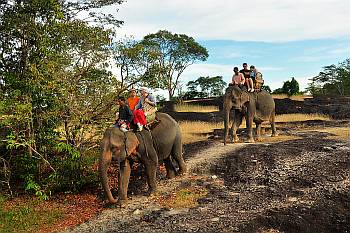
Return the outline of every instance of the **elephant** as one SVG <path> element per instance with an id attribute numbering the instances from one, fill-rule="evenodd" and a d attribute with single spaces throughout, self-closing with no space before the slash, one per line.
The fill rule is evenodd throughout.
<path id="1" fill-rule="evenodd" d="M 140 132 L 136 132 L 132 131 L 124 132 L 117 128 L 108 128 L 105 132 L 101 144 L 102 152 L 99 161 L 99 170 L 103 188 L 110 203 L 119 205 L 122 207 L 127 205 L 127 193 L 131 169 L 130 164 L 133 160 L 144 164 L 147 177 L 148 189 L 149 194 L 156 192 L 156 172 L 159 161 L 163 161 L 167 172 L 167 178 L 172 178 L 179 174 L 184 174 L 186 171 L 186 165 L 183 158 L 182 151 L 182 137 L 180 128 L 178 124 L 172 117 L 165 113 L 157 112 L 156 114 L 157 124 L 149 130 L 144 129 Z M 119 161 L 118 200 L 114 198 L 109 187 L 108 180 L 107 171 L 112 159 Z M 177 174 L 172 160 L 177 162 L 179 169 Z"/>
<path id="2" fill-rule="evenodd" d="M 230 85 L 225 91 L 223 106 L 224 118 L 224 145 L 226 145 L 228 133 L 231 109 L 233 109 L 232 117 L 233 119 L 232 126 L 230 132 L 230 141 L 238 142 L 239 140 L 236 132 L 242 122 L 243 117 L 245 117 L 248 136 L 248 142 L 254 142 L 252 126 L 253 122 L 256 124 L 256 136 L 258 141 L 262 140 L 261 139 L 261 123 L 265 121 L 270 121 L 272 132 L 272 137 L 277 135 L 275 124 L 275 103 L 271 95 L 267 91 L 263 90 L 256 92 L 252 93 L 240 88 L 236 85 Z"/>

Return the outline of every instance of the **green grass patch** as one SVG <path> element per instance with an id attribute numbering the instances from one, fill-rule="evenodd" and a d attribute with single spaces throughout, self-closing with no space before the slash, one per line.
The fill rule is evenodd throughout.
<path id="1" fill-rule="evenodd" d="M 206 189 L 189 187 L 189 188 L 180 189 L 180 190 L 169 195 L 165 197 L 161 198 L 161 204 L 166 207 L 171 208 L 190 208 L 194 207 L 198 205 L 198 199 L 202 198 L 208 194 L 208 192 Z"/>
<path id="2" fill-rule="evenodd" d="M 51 225 L 62 218 L 64 214 L 63 211 L 58 208 L 54 208 L 53 206 L 49 206 L 45 205 L 47 203 L 35 199 L 15 201 L 6 200 L 4 197 L 0 196 L 0 233 L 21 232 L 38 232 L 42 227 Z"/>

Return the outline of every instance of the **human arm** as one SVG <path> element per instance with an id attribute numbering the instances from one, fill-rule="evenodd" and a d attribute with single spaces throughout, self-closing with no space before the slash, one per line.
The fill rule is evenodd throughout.
<path id="1" fill-rule="evenodd" d="M 146 97 L 144 101 L 153 106 L 156 106 L 156 102 L 155 98 L 151 95 L 148 95 L 147 98 Z"/>
<path id="2" fill-rule="evenodd" d="M 141 97 L 138 102 L 135 106 L 134 110 L 141 109 L 142 107 L 142 99 L 144 98 Z"/>
<path id="3" fill-rule="evenodd" d="M 133 114 L 129 106 L 127 106 L 127 120 L 128 122 L 132 122 L 133 118 Z"/>

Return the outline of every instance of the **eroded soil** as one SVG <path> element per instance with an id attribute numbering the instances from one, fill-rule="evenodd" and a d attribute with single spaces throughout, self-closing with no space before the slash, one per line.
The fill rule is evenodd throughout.
<path id="1" fill-rule="evenodd" d="M 279 124 L 278 130 L 281 136 L 294 136 L 285 141 L 263 142 L 251 144 L 243 143 L 223 145 L 220 138 L 186 147 L 185 157 L 190 170 L 187 175 L 170 180 L 165 180 L 160 172 L 159 179 L 159 192 L 156 196 L 148 197 L 143 195 L 145 187 L 141 179 L 130 186 L 130 199 L 128 207 L 123 209 L 107 207 L 98 216 L 75 228 L 67 230 L 73 232 L 229 232 L 350 232 L 350 138 L 336 140 L 329 138 L 330 134 L 320 131 L 328 127 L 350 127 L 350 120 L 326 122 L 308 122 L 301 124 Z M 167 208 L 159 201 L 160 197 L 165 198 L 178 190 L 186 187 L 207 190 L 207 194 L 199 199 L 197 206 L 189 208 Z"/>

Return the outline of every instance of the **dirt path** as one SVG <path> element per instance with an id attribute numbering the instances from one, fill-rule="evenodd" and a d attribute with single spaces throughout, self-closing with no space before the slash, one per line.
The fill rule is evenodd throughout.
<path id="1" fill-rule="evenodd" d="M 222 232 L 349 232 L 350 226 L 350 142 L 326 138 L 329 134 L 315 130 L 310 132 L 301 130 L 293 133 L 300 138 L 272 143 L 240 144 L 229 144 L 225 146 L 218 142 L 213 142 L 205 149 L 191 154 L 187 160 L 189 171 L 188 175 L 170 180 L 160 180 L 159 189 L 162 195 L 168 195 L 182 188 L 191 187 L 206 189 L 208 193 L 198 200 L 199 205 L 193 208 L 182 208 L 174 209 L 164 208 L 156 197 L 151 198 L 140 195 L 132 195 L 129 206 L 124 209 L 107 209 L 94 218 L 69 232 Z"/>

